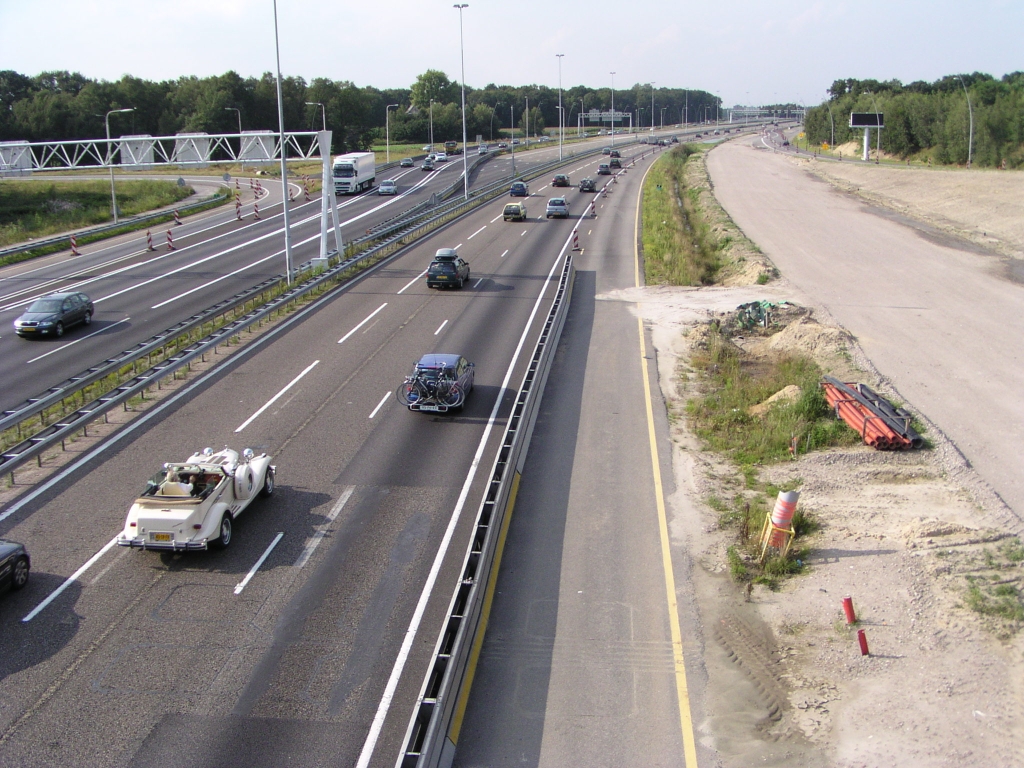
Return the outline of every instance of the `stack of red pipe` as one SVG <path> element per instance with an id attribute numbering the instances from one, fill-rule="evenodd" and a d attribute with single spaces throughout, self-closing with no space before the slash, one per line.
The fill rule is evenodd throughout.
<path id="1" fill-rule="evenodd" d="M 912 447 L 911 440 L 893 430 L 879 414 L 855 397 L 850 390 L 856 391 L 857 384 L 842 384 L 826 380 L 822 383 L 827 401 L 837 414 L 841 418 L 862 437 L 865 443 L 879 450 L 902 450 Z"/>

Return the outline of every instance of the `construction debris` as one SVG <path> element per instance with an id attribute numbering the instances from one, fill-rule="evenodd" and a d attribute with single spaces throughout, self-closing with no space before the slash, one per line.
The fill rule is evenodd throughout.
<path id="1" fill-rule="evenodd" d="M 879 450 L 899 450 L 922 447 L 924 440 L 911 426 L 912 415 L 905 410 L 896 408 L 866 385 L 859 383 L 844 383 L 830 376 L 825 376 L 822 383 L 827 402 L 843 420 L 861 436 L 865 443 Z"/>

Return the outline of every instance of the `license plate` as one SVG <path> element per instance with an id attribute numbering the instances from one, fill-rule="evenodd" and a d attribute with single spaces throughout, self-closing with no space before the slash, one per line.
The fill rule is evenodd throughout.
<path id="1" fill-rule="evenodd" d="M 419 410 L 423 411 L 440 412 L 441 408 L 435 405 L 421 405 Z"/>
<path id="2" fill-rule="evenodd" d="M 152 540 L 156 542 L 172 542 L 172 533 L 152 533 L 151 536 Z"/>

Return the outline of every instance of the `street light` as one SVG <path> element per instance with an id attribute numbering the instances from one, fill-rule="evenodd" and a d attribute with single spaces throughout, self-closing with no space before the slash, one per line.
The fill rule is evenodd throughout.
<path id="1" fill-rule="evenodd" d="M 293 268 L 288 187 L 286 160 L 286 148 L 284 130 L 282 90 L 276 0 L 273 0 L 274 29 L 275 33 L 275 49 L 277 72 L 276 86 L 278 106 L 279 130 L 280 164 L 282 178 L 284 235 L 285 241 L 286 275 L 287 284 L 291 285 L 293 281 Z"/>
<path id="2" fill-rule="evenodd" d="M 306 105 L 320 106 L 322 110 L 323 130 L 326 131 L 326 116 L 325 105 L 321 102 L 305 102 Z"/>
<path id="3" fill-rule="evenodd" d="M 386 162 L 390 163 L 390 150 L 389 127 L 389 120 L 390 110 L 393 108 L 398 108 L 400 104 L 391 104 L 386 106 Z"/>
<path id="4" fill-rule="evenodd" d="M 559 160 L 562 160 L 564 114 L 562 108 L 562 94 L 561 71 L 561 60 L 564 56 L 564 54 L 555 54 L 558 60 L 559 78 L 559 103 L 558 107 L 559 117 Z"/>
<path id="5" fill-rule="evenodd" d="M 584 100 L 581 96 L 580 103 L 581 101 L 581 110 L 579 118 L 579 127 L 578 136 L 582 137 L 584 135 L 583 126 Z"/>
<path id="6" fill-rule="evenodd" d="M 661 130 L 664 130 L 664 114 L 667 107 L 663 106 L 664 107 L 660 108 L 661 112 L 660 125 Z"/>
<path id="7" fill-rule="evenodd" d="M 432 111 L 432 107 L 434 100 L 430 98 L 429 111 L 429 136 L 430 152 L 433 152 L 434 148 L 434 136 L 433 132 Z"/>
<path id="8" fill-rule="evenodd" d="M 514 101 L 510 105 L 510 130 L 511 134 L 510 141 L 511 154 L 512 176 L 515 177 L 515 158 L 514 154 L 515 140 Z"/>
<path id="9" fill-rule="evenodd" d="M 614 96 L 614 79 L 615 71 L 610 72 L 612 77 L 611 94 L 611 116 L 612 134 L 611 145 L 614 146 L 615 142 L 615 119 Z"/>
<path id="10" fill-rule="evenodd" d="M 496 110 L 502 104 L 499 102 L 492 107 L 492 117 L 490 123 L 490 141 L 493 142 L 493 126 L 494 118 Z"/>
<path id="11" fill-rule="evenodd" d="M 463 138 L 462 145 L 463 149 L 464 181 L 464 197 L 468 201 L 468 161 L 466 147 L 467 142 L 465 104 L 465 81 L 463 32 L 462 9 L 469 7 L 465 2 L 460 4 L 454 4 L 453 7 L 459 10 L 460 22 L 460 54 L 462 74 L 461 93 L 461 99 Z"/>
<path id="12" fill-rule="evenodd" d="M 109 120 L 110 115 L 116 113 L 123 113 L 134 112 L 135 108 L 127 108 L 123 109 L 117 109 L 108 111 L 105 116 L 105 120 L 107 144 L 107 163 L 109 167 L 110 177 L 113 219 L 114 224 L 118 224 L 118 212 L 115 189 L 113 166 L 113 154 L 111 146 L 111 142 Z"/>
<path id="13" fill-rule="evenodd" d="M 652 80 L 650 84 L 651 88 L 651 118 L 652 122 L 651 127 L 651 132 L 654 133 L 654 118 L 655 112 L 654 97 L 655 99 L 654 88 L 655 82 Z"/>
<path id="14" fill-rule="evenodd" d="M 962 77 L 958 74 L 957 76 L 960 81 L 966 97 L 969 110 L 969 136 L 968 153 L 967 168 L 971 168 L 972 158 L 973 130 L 973 112 L 972 107 L 968 93 Z"/>
<path id="15" fill-rule="evenodd" d="M 244 172 L 244 162 L 242 159 L 243 148 L 242 141 L 242 127 L 240 109 L 237 108 L 225 107 L 224 111 L 234 111 L 237 113 L 239 133 L 239 159 L 241 166 L 241 172 Z"/>

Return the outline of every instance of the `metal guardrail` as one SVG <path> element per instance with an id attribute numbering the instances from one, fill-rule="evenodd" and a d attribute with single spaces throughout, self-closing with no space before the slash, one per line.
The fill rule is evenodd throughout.
<path id="1" fill-rule="evenodd" d="M 475 665 L 474 647 L 478 633 L 485 631 L 488 617 L 485 608 L 491 571 L 500 560 L 500 548 L 522 471 L 547 378 L 569 307 L 575 274 L 571 252 L 567 253 L 555 297 L 517 396 L 493 466 L 487 490 L 478 510 L 473 536 L 465 556 L 460 579 L 450 603 L 446 621 L 436 644 L 432 663 L 424 681 L 407 730 L 398 764 L 402 768 L 448 768 L 452 763 L 462 715 L 469 695 L 467 674 Z"/>
<path id="2" fill-rule="evenodd" d="M 117 224 L 109 224 L 74 232 L 75 237 L 85 237 L 132 226 L 139 223 L 171 215 L 174 210 L 185 211 L 208 205 L 219 200 L 222 195 L 214 195 L 201 201 L 142 215 L 120 220 Z M 70 241 L 71 232 L 43 240 L 39 240 L 0 250 L 0 258 Z"/>
<path id="3" fill-rule="evenodd" d="M 217 331 L 206 338 L 184 348 L 182 353 L 167 358 L 145 372 L 28 436 L 0 455 L 0 475 L 12 472 L 44 451 L 87 427 L 92 421 L 219 344 L 242 328 L 257 322 L 276 311 L 282 301 L 287 303 L 313 290 L 339 273 L 365 261 L 387 255 L 474 208 L 484 204 L 505 193 L 508 178 L 471 193 L 469 200 L 452 200 L 431 210 L 406 217 L 384 231 L 371 234 L 350 242 L 350 247 L 378 241 L 377 245 L 330 268 L 319 277 L 286 292 L 259 311 L 255 311 L 225 327 L 233 330 L 227 333 Z M 283 274 L 233 296 L 102 363 L 29 400 L 0 417 L 0 431 L 7 430 L 41 413 L 98 381 L 166 346 L 175 339 L 246 303 L 285 279 Z M 535 178 L 566 162 L 564 158 L 534 168 L 510 178 L 530 179 Z M 600 148 L 576 155 L 573 159 L 600 153 Z M 461 176 L 449 188 L 456 189 L 461 183 Z M 481 156 L 475 166 L 487 160 Z"/>

